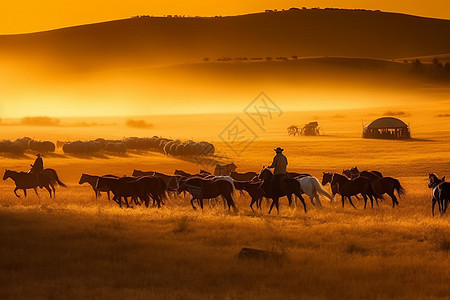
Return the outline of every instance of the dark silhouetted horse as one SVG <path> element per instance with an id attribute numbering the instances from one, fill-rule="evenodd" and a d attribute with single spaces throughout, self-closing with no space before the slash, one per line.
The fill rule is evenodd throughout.
<path id="1" fill-rule="evenodd" d="M 193 202 L 197 200 L 202 210 L 203 208 L 203 199 L 210 199 L 222 196 L 228 204 L 228 208 L 231 209 L 232 206 L 235 212 L 239 211 L 238 210 L 235 204 L 232 196 L 234 191 L 234 187 L 232 183 L 225 179 L 220 178 L 214 179 L 206 179 L 198 177 L 192 177 L 181 181 L 179 186 L 178 193 L 184 192 L 188 192 L 193 197 L 190 201 L 192 206 L 195 210 L 196 208 Z"/>
<path id="2" fill-rule="evenodd" d="M 161 202 L 166 196 L 166 187 L 164 181 L 158 177 L 148 176 L 144 176 L 142 177 L 129 177 L 113 178 L 99 177 L 96 185 L 96 189 L 104 189 L 109 188 L 114 194 L 113 200 L 122 208 L 122 198 L 123 198 L 127 207 L 130 207 L 128 201 L 129 196 L 136 204 L 140 203 L 136 200 L 141 200 L 148 208 L 150 196 L 153 200 L 154 205 L 157 204 L 159 209 L 161 206 Z"/>
<path id="3" fill-rule="evenodd" d="M 55 197 L 55 186 L 60 185 L 64 187 L 68 187 L 64 183 L 60 181 L 58 176 L 55 170 L 49 168 L 42 171 L 42 172 L 36 175 L 31 173 L 23 172 L 18 172 L 10 170 L 5 170 L 3 180 L 10 178 L 15 182 L 16 188 L 14 189 L 14 193 L 17 197 L 21 197 L 16 193 L 19 189 L 23 190 L 25 197 L 27 196 L 26 189 L 33 189 L 39 198 L 36 187 L 45 188 L 49 193 L 51 199 L 53 193 L 53 197 Z"/>
<path id="4" fill-rule="evenodd" d="M 352 196 L 356 196 L 358 194 L 362 194 L 364 201 L 364 208 L 366 208 L 368 196 L 371 202 L 371 206 L 373 207 L 373 199 L 371 193 L 371 184 L 369 179 L 364 177 L 360 177 L 353 179 L 349 179 L 345 176 L 337 173 L 325 172 L 323 174 L 322 185 L 329 183 L 332 187 L 335 186 L 337 193 L 341 195 L 342 207 L 344 207 L 345 199 L 346 197 L 352 206 L 356 209 L 356 208 L 351 199 Z"/>
<path id="5" fill-rule="evenodd" d="M 444 214 L 450 202 L 450 183 L 445 182 L 445 176 L 440 180 L 435 173 L 429 173 L 428 187 L 432 189 L 432 214 L 434 217 L 434 208 L 437 201 L 440 214 Z"/>
<path id="6" fill-rule="evenodd" d="M 237 168 L 237 167 L 232 161 L 232 163 L 224 165 L 216 164 L 215 168 L 214 175 L 221 176 L 229 176 L 231 172 L 234 172 Z"/>
<path id="7" fill-rule="evenodd" d="M 251 181 L 256 178 L 257 178 L 258 174 L 255 172 L 251 172 L 241 173 L 233 171 L 232 171 L 229 176 L 233 178 L 233 180 L 245 182 L 246 181 Z"/>
<path id="8" fill-rule="evenodd" d="M 397 198 L 394 193 L 396 190 L 399 198 L 405 193 L 405 191 L 398 180 L 394 178 L 390 177 L 386 177 L 380 176 L 380 173 L 375 171 L 361 171 L 358 176 L 367 178 L 370 180 L 373 194 L 375 197 L 381 199 L 384 194 L 388 194 L 392 200 L 393 206 L 394 207 L 399 205 Z"/>
<path id="9" fill-rule="evenodd" d="M 83 173 L 80 178 L 79 183 L 80 185 L 84 183 L 88 183 L 91 186 L 94 191 L 96 199 L 100 196 L 101 196 L 101 192 L 106 192 L 108 197 L 108 200 L 111 200 L 110 195 L 111 190 L 107 187 L 101 190 L 97 190 L 96 187 L 97 182 L 98 178 L 102 177 L 111 178 L 119 178 L 119 177 L 112 175 L 105 175 L 101 176 L 91 175 Z"/>
<path id="10" fill-rule="evenodd" d="M 275 205 L 276 209 L 279 214 L 279 198 L 282 197 L 287 196 L 290 206 L 292 202 L 292 194 L 296 195 L 301 201 L 304 207 L 304 211 L 307 211 L 305 202 L 302 196 L 303 191 L 301 189 L 300 183 L 296 179 L 288 178 L 287 174 L 274 175 L 269 169 L 264 167 L 258 177 L 262 181 L 261 188 L 264 192 L 264 197 L 272 199 L 272 203 L 269 210 L 269 215 Z"/>
<path id="11" fill-rule="evenodd" d="M 357 167 L 353 167 L 353 168 L 345 170 L 343 170 L 343 174 L 347 176 L 348 178 L 353 179 L 359 176 L 363 172 L 370 172 L 368 171 L 364 171 L 360 172 Z M 382 173 L 374 170 L 375 171 L 369 171 L 371 172 L 379 177 L 383 177 Z"/>
<path id="12" fill-rule="evenodd" d="M 234 181 L 234 185 L 236 189 L 236 190 L 245 191 L 248 193 L 251 198 L 250 208 L 254 211 L 253 206 L 256 202 L 257 208 L 261 209 L 261 205 L 262 199 L 264 196 L 264 191 L 261 187 L 262 181 Z"/>
<path id="13" fill-rule="evenodd" d="M 136 177 L 143 176 L 153 176 L 161 178 L 165 183 L 167 187 L 167 191 L 170 192 L 176 192 L 178 189 L 178 180 L 182 177 L 179 175 L 169 175 L 162 173 L 161 173 L 154 171 L 146 171 L 134 170 L 132 174 L 132 176 L 138 176 Z"/>

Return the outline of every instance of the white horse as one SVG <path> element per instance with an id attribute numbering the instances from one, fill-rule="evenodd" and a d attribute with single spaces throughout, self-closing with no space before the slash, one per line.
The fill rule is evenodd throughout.
<path id="1" fill-rule="evenodd" d="M 323 189 L 320 183 L 317 178 L 311 176 L 308 176 L 304 177 L 295 179 L 300 183 L 300 185 L 304 195 L 305 193 L 310 198 L 312 205 L 316 205 L 313 200 L 316 199 L 317 203 L 320 207 L 322 207 L 321 200 L 320 202 L 319 194 L 320 194 L 330 199 L 330 203 L 332 203 L 334 199 L 332 195 L 330 195 L 327 191 Z"/>

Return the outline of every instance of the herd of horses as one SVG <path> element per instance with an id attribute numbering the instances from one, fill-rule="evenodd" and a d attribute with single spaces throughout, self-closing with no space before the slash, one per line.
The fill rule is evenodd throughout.
<path id="1" fill-rule="evenodd" d="M 170 175 L 154 171 L 146 171 L 134 170 L 131 176 L 97 175 L 82 174 L 78 184 L 88 183 L 92 188 L 97 199 L 104 191 L 110 200 L 113 193 L 112 200 L 122 208 L 140 205 L 162 207 L 168 197 L 177 197 L 182 193 L 191 195 L 190 203 L 195 211 L 195 202 L 202 210 L 204 200 L 208 200 L 210 207 L 213 200 L 222 199 L 224 207 L 238 212 L 234 199 L 235 191 L 245 192 L 251 197 L 250 208 L 254 211 L 253 204 L 261 210 L 263 197 L 272 201 L 269 210 L 269 215 L 275 207 L 279 214 L 279 199 L 286 196 L 290 206 L 293 202 L 293 198 L 300 200 L 306 213 L 307 209 L 303 195 L 307 195 L 313 205 L 321 206 L 320 195 L 326 197 L 332 203 L 336 194 L 340 195 L 343 208 L 346 200 L 356 209 L 351 197 L 358 199 L 363 198 L 366 209 L 368 199 L 373 209 L 375 199 L 376 205 L 386 194 L 391 198 L 393 207 L 399 205 L 398 198 L 406 192 L 397 179 L 383 176 L 379 171 L 359 171 L 357 167 L 345 170 L 341 173 L 323 172 L 322 181 L 308 174 L 291 172 L 275 175 L 267 168 L 263 167 L 259 173 L 254 172 L 240 173 L 235 171 L 237 167 L 233 164 L 223 166 L 217 165 L 214 174 L 201 170 L 196 174 L 192 174 L 179 170 L 175 170 L 174 174 Z M 42 173 L 36 174 L 6 170 L 2 179 L 12 178 L 16 185 L 14 192 L 18 198 L 17 190 L 23 190 L 26 197 L 26 189 L 33 189 L 38 196 L 37 188 L 45 188 L 51 196 L 55 197 L 55 187 L 59 185 L 65 187 L 64 183 L 60 181 L 55 169 L 45 169 Z M 429 174 L 428 186 L 432 189 L 432 215 L 437 202 L 440 214 L 444 214 L 450 202 L 450 183 L 445 182 L 445 177 L 440 179 L 434 174 Z M 330 183 L 332 194 L 321 187 Z"/>

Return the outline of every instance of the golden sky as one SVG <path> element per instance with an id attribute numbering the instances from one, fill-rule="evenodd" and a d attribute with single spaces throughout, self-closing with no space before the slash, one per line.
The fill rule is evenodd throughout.
<path id="1" fill-rule="evenodd" d="M 298 1 L 288 0 L 279 0 L 275 1 L 263 0 L 193 0 L 189 1 L 183 0 L 167 0 L 161 1 L 139 0 L 11 0 L 0 0 L 0 34 L 7 34 L 39 31 L 82 24 L 125 18 L 138 14 L 161 15 L 171 14 L 211 16 L 218 15 L 232 15 L 263 11 L 267 9 L 278 9 L 294 7 L 319 7 L 362 8 L 405 13 L 423 16 L 450 19 L 450 0 L 313 0 Z"/>

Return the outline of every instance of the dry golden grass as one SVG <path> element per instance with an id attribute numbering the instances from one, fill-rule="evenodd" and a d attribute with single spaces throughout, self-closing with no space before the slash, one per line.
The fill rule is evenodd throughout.
<path id="1" fill-rule="evenodd" d="M 449 176 L 448 128 L 450 120 L 442 118 L 432 124 L 434 112 L 410 112 L 416 124 L 415 140 L 406 142 L 361 140 L 357 119 L 352 121 L 352 112 L 345 112 L 346 117 L 337 122 L 332 113 L 321 117 L 320 122 L 327 129 L 327 136 L 315 138 L 287 138 L 277 125 L 272 127 L 241 156 L 230 157 L 239 167 L 238 171 L 257 170 L 271 162 L 273 147 L 280 145 L 286 149 L 290 170 L 308 172 L 320 178 L 322 171 L 338 171 L 356 165 L 363 169 L 378 169 L 385 175 L 398 178 L 407 191 L 398 208 L 392 209 L 390 200 L 386 199 L 373 209 L 363 209 L 362 202 L 357 202 L 358 210 L 349 207 L 341 208 L 339 201 L 331 204 L 324 200 L 322 209 L 313 206 L 307 198 L 308 213 L 287 206 L 287 201 L 283 198 L 280 215 L 267 215 L 268 205 L 264 202 L 263 212 L 250 212 L 248 197 L 236 196 L 240 212 L 236 215 L 227 213 L 220 205 L 212 209 L 206 205 L 204 211 L 193 211 L 187 199 L 170 199 L 162 209 L 120 209 L 104 196 L 96 200 L 90 187 L 77 185 L 81 173 L 129 175 L 134 168 L 172 173 L 175 168 L 197 173 L 200 165 L 154 153 L 132 153 L 127 156 L 76 157 L 66 156 L 60 152 L 44 157 L 45 166 L 57 169 L 61 179 L 69 185 L 68 189 L 58 188 L 55 200 L 42 191 L 39 199 L 32 192 L 28 198 L 17 198 L 12 194 L 13 185 L 11 181 L 1 182 L 0 190 L 0 298 L 5 299 L 28 299 L 133 298 L 137 299 L 160 298 L 294 298 L 317 299 L 339 298 L 348 299 L 447 299 L 450 294 L 450 216 L 432 217 L 430 195 L 427 185 L 428 171 Z M 239 260 L 236 255 L 243 246 L 279 252 L 286 258 L 281 261 L 252 262 Z M 24 170 L 34 157 L 28 152 L 24 158 L 2 158 L 1 168 Z M 208 136 L 213 139 L 211 132 L 221 128 L 217 125 L 208 129 Z M 225 144 L 215 142 L 221 152 L 226 150 Z M 434 130 L 437 123 L 442 131 Z M 155 122 L 156 130 L 161 123 Z"/>

